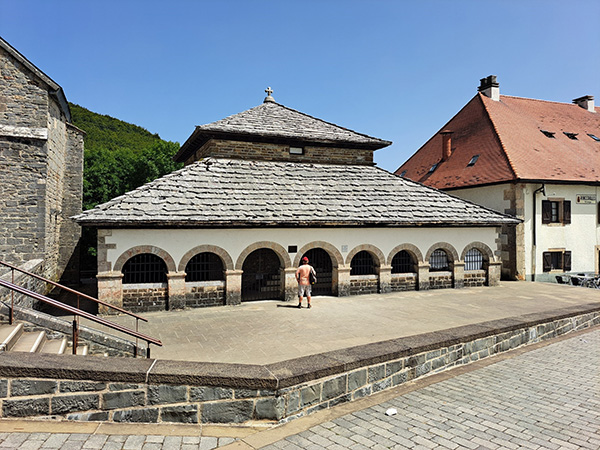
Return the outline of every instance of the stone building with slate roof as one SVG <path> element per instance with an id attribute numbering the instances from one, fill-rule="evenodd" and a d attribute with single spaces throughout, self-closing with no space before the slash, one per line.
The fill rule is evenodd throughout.
<path id="1" fill-rule="evenodd" d="M 103 299 L 136 310 L 145 310 L 230 304 L 263 299 L 295 299 L 298 292 L 294 274 L 302 256 L 307 255 L 319 276 L 312 295 L 340 295 L 496 284 L 499 280 L 498 235 L 499 227 L 518 223 L 515 219 L 395 175 L 374 166 L 373 152 L 391 143 L 361 134 L 307 115 L 276 103 L 269 91 L 262 105 L 210 124 L 197 127 L 175 157 L 185 163 L 185 167 L 75 217 L 79 224 L 98 228 L 99 295 Z"/>
<path id="2" fill-rule="evenodd" d="M 78 242 L 81 231 L 80 227 L 68 218 L 81 212 L 83 165 L 83 140 L 84 132 L 71 124 L 70 110 L 62 88 L 8 43 L 0 37 L 0 261 L 21 265 L 31 261 L 43 259 L 41 271 L 47 278 L 78 281 Z"/>
<path id="3" fill-rule="evenodd" d="M 406 162 L 395 172 L 399 175 L 451 193 L 465 199 L 514 215 L 523 221 L 516 227 L 507 227 L 502 233 L 502 258 L 506 275 L 514 278 L 543 281 L 562 281 L 566 272 L 600 273 L 600 108 L 594 106 L 594 98 L 589 95 L 574 99 L 571 104 L 500 95 L 500 88 L 495 75 L 481 80 L 478 93 L 467 104 Z"/>

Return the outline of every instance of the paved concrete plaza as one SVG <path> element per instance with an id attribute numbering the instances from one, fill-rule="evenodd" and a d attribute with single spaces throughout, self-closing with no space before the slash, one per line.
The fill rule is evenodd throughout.
<path id="1" fill-rule="evenodd" d="M 345 297 L 314 297 L 312 309 L 297 309 L 294 302 L 265 301 L 244 303 L 240 306 L 205 308 L 143 314 L 150 322 L 140 324 L 140 331 L 161 339 L 164 344 L 162 348 L 152 346 L 152 358 L 164 359 L 235 363 L 266 364 L 333 350 L 487 321 L 587 303 L 600 302 L 600 290 L 545 283 L 504 282 L 498 287 L 438 290 Z M 110 316 L 109 319 L 134 327 L 132 320 L 126 316 Z"/>
<path id="2" fill-rule="evenodd" d="M 179 425 L 105 424 L 63 422 L 37 422 L 21 420 L 0 420 L 0 449 L 51 449 L 74 450 L 84 449 L 175 450 L 195 450 L 215 448 L 246 450 L 262 448 L 266 450 L 339 449 L 599 449 L 600 443 L 600 330 L 596 328 L 488 358 L 350 403 L 316 413 L 264 431 L 234 427 L 204 427 Z M 388 417 L 384 411 L 394 407 L 399 413 Z"/>

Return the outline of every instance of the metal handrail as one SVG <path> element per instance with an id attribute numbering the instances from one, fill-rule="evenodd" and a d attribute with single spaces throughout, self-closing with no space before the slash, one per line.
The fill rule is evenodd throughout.
<path id="1" fill-rule="evenodd" d="M 10 268 L 14 271 L 16 270 L 27 275 L 35 278 L 46 283 L 52 284 L 53 286 L 58 287 L 78 296 L 78 306 L 79 304 L 79 297 L 87 299 L 125 314 L 129 315 L 145 322 L 149 322 L 147 319 L 134 313 L 119 307 L 95 298 L 45 278 L 36 274 L 32 273 L 10 264 L 2 261 L 0 261 L 0 264 Z M 12 281 L 14 284 L 14 273 Z"/>
<path id="2" fill-rule="evenodd" d="M 130 329 L 122 325 L 110 321 L 74 307 L 70 306 L 19 286 L 7 281 L 0 279 L 0 285 L 14 291 L 30 297 L 73 314 L 75 317 L 73 321 L 73 354 L 76 354 L 78 339 L 79 327 L 78 318 L 82 317 L 107 327 L 140 339 L 147 342 L 147 357 L 150 358 L 150 344 L 154 344 L 161 347 L 163 343 L 159 340 Z M 137 356 L 137 343 L 133 354 Z"/>

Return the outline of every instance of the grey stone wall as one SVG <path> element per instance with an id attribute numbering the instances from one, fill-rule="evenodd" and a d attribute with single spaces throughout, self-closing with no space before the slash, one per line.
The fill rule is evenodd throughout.
<path id="1" fill-rule="evenodd" d="M 391 274 L 391 280 L 390 285 L 391 291 L 412 291 L 417 289 L 417 275 L 414 273 L 407 273 L 405 274 Z"/>
<path id="2" fill-rule="evenodd" d="M 452 272 L 431 272 L 429 276 L 429 289 L 448 289 L 453 287 L 453 277 Z"/>
<path id="3" fill-rule="evenodd" d="M 128 285 L 124 285 L 123 292 L 123 308 L 129 311 L 136 312 L 163 311 L 167 309 L 168 289 L 166 286 L 162 287 L 156 287 L 152 286 L 146 287 L 140 287 L 143 285 L 134 285 L 137 287 L 128 287 Z"/>
<path id="4" fill-rule="evenodd" d="M 0 415 L 7 418 L 29 417 L 77 420 L 82 421 L 198 423 L 242 423 L 258 420 L 284 422 L 350 401 L 356 400 L 419 378 L 522 346 L 600 324 L 600 311 L 592 311 L 568 317 L 556 317 L 541 323 L 515 325 L 519 320 L 507 319 L 496 321 L 497 328 L 481 333 L 482 325 L 447 330 L 442 338 L 434 333 L 399 339 L 400 346 L 414 350 L 401 352 L 391 347 L 388 354 L 382 354 L 380 343 L 344 350 L 340 360 L 335 358 L 335 352 L 319 355 L 315 361 L 308 357 L 265 366 L 263 371 L 259 366 L 197 364 L 186 374 L 186 362 L 135 360 L 111 374 L 105 369 L 110 365 L 116 369 L 119 365 L 109 359 L 84 366 L 77 357 L 65 358 L 60 374 L 89 375 L 88 379 L 70 379 L 66 376 L 50 378 L 42 368 L 30 367 L 31 356 L 20 369 L 13 362 L 0 365 Z M 358 357 L 356 361 L 347 360 L 352 353 Z M 102 370 L 89 370 L 96 366 L 104 366 Z M 265 378 L 267 373 L 278 378 Z M 253 381 L 251 373 L 258 374 Z"/>
<path id="5" fill-rule="evenodd" d="M 0 277 L 4 280 L 38 293 L 45 294 L 47 289 L 46 283 L 17 271 L 13 271 L 4 266 L 0 266 Z M 12 304 L 29 308 L 38 308 L 38 302 L 30 297 L 18 293 L 14 293 L 8 289 L 0 287 L 0 302 L 4 302 L 8 307 Z M 18 267 L 28 272 L 41 276 L 44 272 L 43 261 L 39 259 L 29 261 L 25 264 Z"/>
<path id="6" fill-rule="evenodd" d="M 486 270 L 479 270 L 475 271 L 464 271 L 464 287 L 478 287 L 486 285 Z"/>
<path id="7" fill-rule="evenodd" d="M 185 295 L 185 306 L 194 308 L 201 307 L 225 305 L 225 284 L 220 282 L 217 286 L 213 283 L 194 283 L 187 287 L 188 292 Z"/>
<path id="8" fill-rule="evenodd" d="M 374 277 L 370 276 L 359 275 L 357 276 L 350 276 L 350 284 L 349 295 L 358 295 L 371 294 L 378 293 L 379 285 L 379 281 L 377 276 Z"/>

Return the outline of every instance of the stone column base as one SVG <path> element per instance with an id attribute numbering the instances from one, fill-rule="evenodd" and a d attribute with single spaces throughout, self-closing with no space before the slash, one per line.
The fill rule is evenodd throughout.
<path id="1" fill-rule="evenodd" d="M 464 269 L 465 263 L 463 262 L 455 262 L 454 265 L 454 269 L 453 278 L 454 288 L 457 289 L 464 288 Z"/>
<path id="2" fill-rule="evenodd" d="M 114 272 L 101 272 L 97 274 L 98 288 L 98 299 L 102 301 L 121 308 L 123 307 L 123 299 L 122 280 L 123 274 L 120 272 Z M 99 304 L 99 314 L 116 314 L 116 312 L 110 308 Z"/>
<path id="3" fill-rule="evenodd" d="M 241 305 L 241 298 L 242 276 L 243 271 L 239 270 L 225 270 L 225 305 Z"/>
<path id="4" fill-rule="evenodd" d="M 429 290 L 430 286 L 429 276 L 430 266 L 428 263 L 419 263 L 418 268 L 418 290 Z"/>
<path id="5" fill-rule="evenodd" d="M 337 276 L 338 282 L 338 296 L 341 297 L 345 296 L 349 296 L 351 291 L 350 287 L 350 277 L 351 267 L 338 267 L 337 271 L 338 277 Z"/>
<path id="6" fill-rule="evenodd" d="M 167 308 L 168 310 L 183 309 L 185 306 L 185 272 L 170 272 L 167 274 L 168 286 L 168 297 Z"/>
<path id="7" fill-rule="evenodd" d="M 391 292 L 391 276 L 392 266 L 385 266 L 381 265 L 379 269 L 379 293 L 387 293 Z"/>

